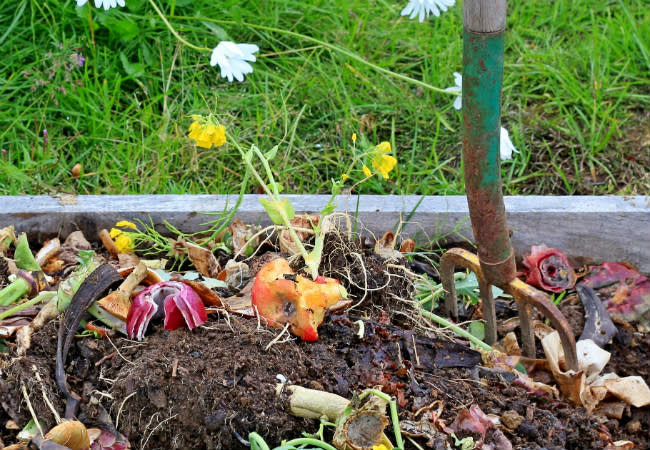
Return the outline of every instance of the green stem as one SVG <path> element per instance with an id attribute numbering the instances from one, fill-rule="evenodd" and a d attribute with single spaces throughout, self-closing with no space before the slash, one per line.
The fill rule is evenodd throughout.
<path id="1" fill-rule="evenodd" d="M 240 186 L 240 190 L 237 201 L 233 208 L 229 212 L 225 219 L 223 221 L 221 225 L 215 230 L 209 240 L 214 240 L 225 228 L 229 226 L 233 219 L 243 200 L 248 184 L 250 177 L 251 172 L 247 166 L 242 182 Z"/>
<path id="2" fill-rule="evenodd" d="M 279 200 L 279 191 L 269 164 L 268 165 L 268 160 L 260 150 L 256 147 L 254 147 L 255 152 L 260 160 L 265 170 L 266 174 L 277 200 Z"/>
<path id="3" fill-rule="evenodd" d="M 374 395 L 378 397 L 388 403 L 391 413 L 391 419 L 393 426 L 393 432 L 395 436 L 396 446 L 396 450 L 404 450 L 404 445 L 399 424 L 399 419 L 398 415 L 396 402 L 387 394 L 381 391 L 375 389 L 371 389 L 366 391 L 359 396 L 360 401 L 369 395 Z"/>
<path id="4" fill-rule="evenodd" d="M 17 277 L 15 280 L 1 290 L 0 291 L 0 306 L 8 306 L 29 293 L 31 289 L 31 287 L 27 281 L 21 277 Z"/>
<path id="5" fill-rule="evenodd" d="M 261 161 L 273 188 L 274 192 L 271 192 L 268 185 L 261 177 L 254 167 L 251 161 L 245 157 L 242 149 L 237 146 L 248 168 L 258 181 L 272 201 L 276 202 L 280 202 L 279 192 L 267 160 L 258 148 L 254 147 L 254 152 Z M 309 263 L 309 255 L 290 222 L 290 220 L 282 209 L 278 209 L 278 214 L 279 213 L 283 223 L 288 230 L 290 235 L 303 259 L 310 269 L 311 274 L 314 280 L 318 275 L 318 267 L 314 268 L 312 264 Z"/>
<path id="6" fill-rule="evenodd" d="M 318 267 L 313 268 L 313 262 L 311 265 L 309 262 L 309 255 L 295 231 L 284 211 L 281 209 L 278 211 L 285 225 L 289 232 L 292 239 L 296 245 L 303 259 L 308 266 L 310 270 L 313 280 L 318 276 Z"/>
<path id="7" fill-rule="evenodd" d="M 274 198 L 273 193 L 269 189 L 267 185 L 261 177 L 253 165 L 251 160 L 246 157 L 246 154 L 241 147 L 237 144 L 235 140 L 231 139 L 234 145 L 239 152 L 241 156 L 247 167 L 260 184 L 265 191 L 266 194 L 274 201 L 280 199 Z"/>
<path id="8" fill-rule="evenodd" d="M 149 0 L 149 2 L 170 31 L 178 40 L 180 42 L 186 46 L 198 51 L 202 52 L 207 51 L 212 51 L 212 49 L 197 46 L 189 42 L 180 36 L 172 26 L 167 19 L 162 11 L 161 11 L 153 0 Z"/>
<path id="9" fill-rule="evenodd" d="M 447 91 L 416 79 L 401 74 L 379 66 L 366 60 L 360 56 L 346 49 L 310 36 L 279 28 L 239 21 L 214 19 L 201 17 L 181 16 L 170 16 L 171 18 L 181 20 L 197 20 L 224 25 L 231 25 L 252 28 L 277 33 L 283 34 L 311 42 L 320 45 L 333 51 L 344 55 L 379 72 L 435 92 L 444 94 L 457 96 L 458 94 L 454 92 Z"/>
<path id="10" fill-rule="evenodd" d="M 337 450 L 335 447 L 327 443 L 317 439 L 304 437 L 302 438 L 298 438 L 288 441 L 284 443 L 283 447 L 289 447 L 291 446 L 296 447 L 300 445 L 312 445 L 325 450 Z"/>
<path id="11" fill-rule="evenodd" d="M 22 233 L 19 238 L 15 248 L 14 257 L 16 265 L 20 269 L 31 271 L 42 271 L 40 266 L 35 259 L 29 247 L 29 244 L 25 233 Z"/>
<path id="12" fill-rule="evenodd" d="M 41 302 L 45 303 L 50 300 L 56 296 L 56 292 L 52 291 L 49 291 L 40 293 L 32 299 L 8 309 L 5 311 L 0 313 L 0 321 L 15 314 L 33 305 L 35 305 Z"/>
<path id="13" fill-rule="evenodd" d="M 250 434 L 249 432 L 249 440 L 251 447 L 251 449 L 256 450 L 270 450 L 269 446 L 259 434 L 255 432 L 251 432 Z"/>
<path id="14" fill-rule="evenodd" d="M 456 334 L 469 340 L 476 346 L 481 348 L 487 351 L 493 351 L 493 348 L 487 344 L 461 328 L 449 321 L 431 312 L 421 309 L 420 311 L 422 315 L 430 319 L 446 328 L 448 328 Z"/>

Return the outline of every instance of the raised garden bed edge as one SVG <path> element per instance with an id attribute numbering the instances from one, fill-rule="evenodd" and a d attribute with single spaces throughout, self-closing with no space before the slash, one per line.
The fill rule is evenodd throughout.
<path id="1" fill-rule="evenodd" d="M 542 243 L 561 249 L 580 264 L 601 261 L 623 261 L 633 264 L 641 272 L 650 273 L 650 197 L 644 196 L 504 196 L 509 226 L 513 229 L 512 242 L 518 256 L 530 251 L 530 246 Z M 15 225 L 18 232 L 26 232 L 29 238 L 39 241 L 58 235 L 64 236 L 77 229 L 82 230 L 89 238 L 95 236 L 98 230 L 112 227 L 118 220 L 135 218 L 148 222 L 150 217 L 162 232 L 164 219 L 185 233 L 205 229 L 204 223 L 215 218 L 201 213 L 222 211 L 233 206 L 237 200 L 235 195 L 91 195 L 65 196 L 0 196 L 0 226 Z M 392 229 L 415 210 L 401 232 L 421 242 L 445 237 L 449 241 L 458 241 L 463 237 L 472 239 L 466 196 L 398 196 L 362 195 L 336 197 L 337 211 L 345 211 L 358 219 L 362 230 L 379 235 Z M 256 195 L 246 195 L 236 216 L 246 223 L 266 225 L 270 222 Z M 329 195 L 287 195 L 297 212 L 317 212 L 328 202 Z"/>

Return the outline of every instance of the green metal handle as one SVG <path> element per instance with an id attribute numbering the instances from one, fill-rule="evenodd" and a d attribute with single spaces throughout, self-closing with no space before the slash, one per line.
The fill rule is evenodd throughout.
<path id="1" fill-rule="evenodd" d="M 505 18 L 505 0 L 465 0 L 464 5 L 463 86 L 463 112 L 464 130 L 463 157 L 466 191 L 471 220 L 482 270 L 488 282 L 495 285 L 501 285 L 515 279 L 516 271 L 513 250 L 506 221 L 505 206 L 503 200 L 500 171 L 500 114 L 503 67 Z"/>

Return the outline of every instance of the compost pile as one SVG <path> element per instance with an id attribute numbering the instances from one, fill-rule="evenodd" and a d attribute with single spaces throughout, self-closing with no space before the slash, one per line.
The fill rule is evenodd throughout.
<path id="1" fill-rule="evenodd" d="M 90 244 L 79 231 L 57 246 L 38 252 L 29 273 L 44 272 L 48 298 L 0 320 L 0 431 L 0 448 L 22 442 L 17 448 L 75 448 L 71 440 L 55 443 L 54 432 L 42 436 L 32 420 L 36 417 L 43 432 L 81 423 L 91 448 L 205 449 L 271 448 L 287 441 L 296 448 L 389 448 L 578 449 L 649 448 L 650 406 L 640 405 L 650 380 L 648 326 L 648 279 L 628 266 L 606 265 L 574 268 L 579 286 L 564 289 L 559 304 L 577 339 L 590 327 L 585 298 L 594 291 L 602 299 L 595 346 L 609 353 L 604 372 L 632 378 L 631 387 L 601 391 L 593 382 L 602 368 L 588 370 L 593 383 L 578 388 L 573 375 L 555 373 L 539 340 L 536 359 L 522 357 L 518 344 L 517 310 L 512 299 L 501 295 L 496 302 L 500 339 L 492 353 L 471 347 L 469 341 L 433 323 L 422 311 L 440 313 L 436 254 L 413 251 L 413 243 L 389 233 L 380 238 L 331 231 L 325 235 L 318 277 L 313 281 L 280 233 L 239 225 L 220 235 L 216 247 L 177 238 L 171 240 L 173 270 L 153 269 L 160 261 L 139 251 L 143 245 L 154 248 L 155 242 L 136 241 L 135 251 L 118 240 L 131 230 L 119 229 Z M 5 290 L 17 285 L 10 275 L 21 262 L 20 239 L 5 234 L 0 280 Z M 468 275 L 459 290 L 460 321 L 480 323 L 481 307 Z M 163 285 L 164 309 L 143 319 L 158 290 Z M 543 340 L 553 332 L 540 315 L 535 322 L 536 335 Z M 48 321 L 36 316 L 67 295 L 70 305 L 55 307 Z M 0 314 L 36 295 L 34 291 L 1 308 Z M 531 282 L 531 260 L 527 260 L 522 276 Z M 564 387 L 561 376 L 569 377 L 575 387 Z M 43 244 L 30 243 L 34 253 Z M 300 238 L 311 244 L 307 233 Z"/>

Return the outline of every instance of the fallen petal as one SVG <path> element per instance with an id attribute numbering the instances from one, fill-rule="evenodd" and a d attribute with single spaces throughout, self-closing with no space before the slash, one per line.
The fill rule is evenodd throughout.
<path id="1" fill-rule="evenodd" d="M 587 383 L 592 383 L 599 375 L 609 361 L 612 354 L 603 349 L 590 339 L 584 339 L 586 340 L 581 340 L 576 343 L 576 350 L 578 357 L 578 366 L 579 370 L 584 370 Z"/>
<path id="2" fill-rule="evenodd" d="M 621 378 L 614 374 L 606 374 L 614 376 L 604 378 L 604 385 L 612 395 L 638 408 L 646 406 L 650 404 L 650 389 L 644 380 L 639 376 L 629 376 Z"/>
<path id="3" fill-rule="evenodd" d="M 158 310 L 158 305 L 144 297 L 145 290 L 135 298 L 132 304 L 127 317 L 127 335 L 132 339 L 142 340 L 150 321 L 154 316 Z"/>
<path id="4" fill-rule="evenodd" d="M 458 414 L 453 423 L 446 428 L 454 433 L 458 433 L 460 431 L 467 431 L 481 435 L 481 441 L 485 438 L 485 434 L 489 428 L 493 427 L 493 424 L 489 418 L 483 412 L 478 405 L 472 404 L 469 409 L 462 409 Z"/>

